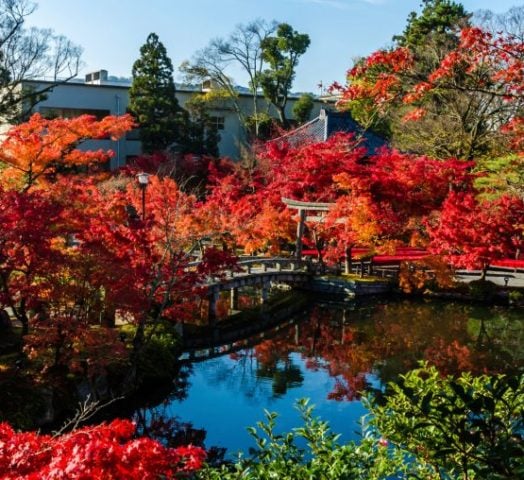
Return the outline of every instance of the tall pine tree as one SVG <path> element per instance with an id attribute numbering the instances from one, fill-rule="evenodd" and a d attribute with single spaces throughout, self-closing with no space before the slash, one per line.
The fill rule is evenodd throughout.
<path id="1" fill-rule="evenodd" d="M 129 92 L 129 103 L 128 110 L 136 119 L 139 125 L 143 151 L 147 153 L 163 150 L 174 143 L 179 143 L 181 139 L 181 132 L 184 127 L 183 123 L 187 116 L 179 105 L 175 95 L 175 87 L 173 79 L 173 66 L 164 46 L 155 33 L 150 33 L 140 51 L 140 58 L 134 62 L 132 73 L 132 85 Z"/>

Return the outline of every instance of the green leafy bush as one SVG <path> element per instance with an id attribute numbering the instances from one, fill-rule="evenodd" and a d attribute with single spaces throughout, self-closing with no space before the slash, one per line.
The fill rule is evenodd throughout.
<path id="1" fill-rule="evenodd" d="M 401 377 L 397 384 L 390 384 L 383 405 L 372 399 L 369 404 L 373 415 L 372 425 L 398 448 L 406 451 L 431 466 L 439 478 L 482 479 L 509 479 L 524 478 L 524 375 L 512 377 L 502 375 L 473 377 L 470 373 L 462 373 L 460 377 L 441 377 L 436 368 L 424 366 Z"/>
<path id="2" fill-rule="evenodd" d="M 168 322 L 164 322 L 146 327 L 144 335 L 145 335 L 146 342 L 140 353 L 140 358 L 138 364 L 138 379 L 141 384 L 153 383 L 173 378 L 178 370 L 178 358 L 180 354 L 180 342 L 179 337 L 175 330 L 174 325 Z M 129 339 L 133 337 L 136 329 L 135 325 L 127 325 L 121 330 Z"/>
<path id="3" fill-rule="evenodd" d="M 266 412 L 266 421 L 248 430 L 257 444 L 248 457 L 241 457 L 234 463 L 218 467 L 207 466 L 196 475 L 200 479 L 213 480 L 254 479 L 319 480 L 380 480 L 402 479 L 445 480 L 479 480 L 524 478 L 524 377 L 492 376 L 474 377 L 467 372 L 458 377 L 441 377 L 435 367 L 424 366 L 403 376 L 397 384 L 390 384 L 382 401 L 369 395 L 365 398 L 371 413 L 360 443 L 339 444 L 339 436 L 332 432 L 327 423 L 313 417 L 313 410 L 306 399 L 299 401 L 298 406 L 305 425 L 285 434 L 275 434 L 277 414 Z"/>
<path id="4" fill-rule="evenodd" d="M 521 291 L 515 290 L 511 290 L 508 295 L 510 304 L 518 305 L 523 304 L 524 304 L 524 293 Z"/>
<path id="5" fill-rule="evenodd" d="M 383 479 L 407 474 L 408 470 L 415 471 L 415 466 L 405 464 L 402 452 L 389 449 L 386 441 L 376 436 L 370 431 L 365 433 L 360 443 L 339 444 L 339 436 L 333 433 L 326 422 L 313 417 L 313 409 L 306 400 L 299 400 L 297 405 L 304 422 L 304 426 L 283 434 L 275 433 L 277 415 L 266 411 L 266 422 L 258 422 L 258 428 L 250 428 L 249 431 L 256 444 L 249 458 L 240 457 L 235 464 L 224 465 L 219 468 L 207 467 L 198 473 L 198 478 L 209 480 L 222 480 L 245 479 L 249 480 L 272 479 L 301 480 L 350 480 L 360 479 L 364 480 Z"/>
<path id="6" fill-rule="evenodd" d="M 480 301 L 484 301 L 488 302 L 492 300 L 496 293 L 498 289 L 497 285 L 491 281 L 483 280 L 475 280 L 469 283 L 469 290 L 470 294 L 474 300 Z"/>

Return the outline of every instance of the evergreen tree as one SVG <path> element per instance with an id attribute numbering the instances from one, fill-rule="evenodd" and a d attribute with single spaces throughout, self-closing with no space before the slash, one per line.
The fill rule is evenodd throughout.
<path id="1" fill-rule="evenodd" d="M 415 12 L 411 12 L 407 20 L 407 24 L 402 35 L 393 36 L 393 39 L 398 45 L 408 47 L 413 49 L 417 47 L 424 47 L 430 37 L 440 37 L 441 44 L 446 40 L 455 43 L 460 28 L 468 24 L 471 14 L 466 11 L 462 4 L 449 0 L 422 0 L 422 11 L 419 15 Z"/>
<path id="2" fill-rule="evenodd" d="M 150 33 L 140 51 L 140 58 L 134 62 L 132 73 L 132 85 L 129 92 L 129 112 L 134 115 L 139 125 L 143 151 L 149 153 L 165 149 L 174 143 L 180 143 L 184 117 L 183 112 L 175 96 L 175 87 L 173 79 L 173 66 L 164 46 L 155 33 Z"/>
<path id="3" fill-rule="evenodd" d="M 184 149 L 188 152 L 199 155 L 208 155 L 218 157 L 219 153 L 218 145 L 220 137 L 216 123 L 213 123 L 213 118 L 210 114 L 209 109 L 209 102 L 203 95 L 195 94 L 185 104 L 190 120 L 188 122 L 184 142 Z"/>

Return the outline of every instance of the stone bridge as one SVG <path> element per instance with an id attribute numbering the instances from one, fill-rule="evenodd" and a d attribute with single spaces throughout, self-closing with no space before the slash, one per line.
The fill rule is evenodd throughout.
<path id="1" fill-rule="evenodd" d="M 272 284 L 303 285 L 307 284 L 312 276 L 312 263 L 298 260 L 294 258 L 276 257 L 272 258 L 260 257 L 241 257 L 238 263 L 239 271 L 233 272 L 228 272 L 225 278 L 209 278 L 207 283 L 209 302 L 208 320 L 211 324 L 215 322 L 217 303 L 221 292 L 230 291 L 230 310 L 238 310 L 238 290 L 243 287 L 257 287 L 260 292 L 260 303 L 264 304 L 269 296 L 269 291 Z"/>

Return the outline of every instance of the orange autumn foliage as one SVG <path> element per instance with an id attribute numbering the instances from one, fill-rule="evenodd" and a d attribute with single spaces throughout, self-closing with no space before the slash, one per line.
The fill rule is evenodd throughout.
<path id="1" fill-rule="evenodd" d="M 50 120 L 44 118 L 39 114 L 35 114 L 26 122 L 11 128 L 0 145 L 0 162 L 6 163 L 8 167 L 2 174 L 5 183 L 16 189 L 28 189 L 43 176 L 55 173 L 59 168 L 75 166 L 81 166 L 105 162 L 113 156 L 113 152 L 109 150 L 94 150 L 86 151 L 79 148 L 80 144 L 88 140 L 95 140 L 106 139 L 116 140 L 133 127 L 132 117 L 128 115 L 118 116 L 108 116 L 99 121 L 94 116 L 84 115 L 71 119 L 58 118 Z"/>
<path id="2" fill-rule="evenodd" d="M 399 274 L 399 286 L 405 293 L 410 293 L 422 291 L 427 287 L 430 282 L 434 282 L 439 288 L 452 288 L 454 284 L 453 277 L 453 271 L 447 263 L 440 256 L 428 256 L 417 261 L 409 262 L 401 262 Z"/>

